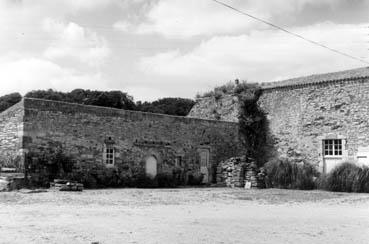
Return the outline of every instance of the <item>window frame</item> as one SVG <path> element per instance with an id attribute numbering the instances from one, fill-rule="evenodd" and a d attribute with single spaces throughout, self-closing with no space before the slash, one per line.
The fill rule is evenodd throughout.
<path id="1" fill-rule="evenodd" d="M 106 144 L 104 148 L 104 163 L 107 165 L 114 165 L 115 163 L 115 149 L 113 145 L 108 145 Z"/>
<path id="2" fill-rule="evenodd" d="M 323 142 L 323 156 L 326 157 L 342 157 L 343 155 L 343 140 L 341 139 L 324 139 Z"/>

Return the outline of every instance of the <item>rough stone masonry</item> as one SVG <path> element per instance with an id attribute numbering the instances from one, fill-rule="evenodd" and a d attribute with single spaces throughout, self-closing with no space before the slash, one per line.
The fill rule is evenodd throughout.
<path id="1" fill-rule="evenodd" d="M 21 167 L 25 155 L 44 155 L 59 150 L 87 168 L 97 164 L 112 168 L 117 167 L 128 170 L 134 167 L 142 167 L 148 175 L 154 177 L 160 173 L 170 173 L 176 168 L 180 168 L 189 174 L 203 174 L 205 183 L 215 182 L 217 163 L 228 158 L 241 153 L 238 141 L 238 123 L 138 112 L 52 101 L 24 98 L 24 100 L 1 114 L 0 133 L 0 153 L 3 160 L 10 158 L 18 158 L 21 164 L 16 165 L 11 161 L 9 166 Z"/>
<path id="2" fill-rule="evenodd" d="M 304 159 L 317 165 L 322 172 L 328 172 L 336 165 L 344 160 L 350 160 L 369 165 L 369 67 L 339 72 L 298 78 L 278 82 L 262 84 L 263 93 L 259 101 L 260 105 L 266 113 L 270 124 L 271 133 L 274 138 L 276 151 L 280 156 Z M 236 122 L 238 118 L 238 106 L 237 97 L 233 95 L 227 95 L 219 99 L 212 97 L 203 98 L 193 109 L 189 115 L 193 117 L 211 118 L 215 115 L 222 119 Z"/>
<path id="3" fill-rule="evenodd" d="M 239 104 L 236 96 L 228 95 L 221 98 L 207 97 L 197 103 L 187 118 L 74 104 L 34 99 L 26 99 L 0 114 L 0 156 L 2 167 L 14 167 L 22 169 L 26 154 L 45 154 L 60 149 L 79 163 L 88 167 L 96 164 L 127 169 L 134 167 L 142 167 L 148 175 L 153 176 L 159 173 L 171 172 L 176 168 L 181 168 L 189 174 L 204 174 L 204 182 L 215 182 L 217 165 L 228 158 L 240 156 L 242 151 L 238 138 L 238 126 L 237 121 Z M 364 164 L 369 164 L 369 67 L 341 72 L 304 77 L 263 85 L 263 93 L 259 101 L 260 105 L 266 113 L 270 124 L 270 130 L 275 142 L 275 150 L 278 155 L 306 160 L 317 165 L 324 172 L 328 172 L 341 161 L 348 159 Z"/>

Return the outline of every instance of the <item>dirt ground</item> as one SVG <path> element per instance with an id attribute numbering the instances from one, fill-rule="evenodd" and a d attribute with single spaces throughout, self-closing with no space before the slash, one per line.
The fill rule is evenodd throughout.
<path id="1" fill-rule="evenodd" d="M 61 192 L 51 191 L 40 193 L 30 193 L 26 191 L 0 193 L 0 243 L 146 243 L 300 243 L 369 243 L 369 194 L 334 193 L 318 191 L 264 190 L 254 190 L 215 188 L 202 188 L 198 189 L 187 188 L 183 189 L 125 189 L 89 190 L 82 192 Z"/>

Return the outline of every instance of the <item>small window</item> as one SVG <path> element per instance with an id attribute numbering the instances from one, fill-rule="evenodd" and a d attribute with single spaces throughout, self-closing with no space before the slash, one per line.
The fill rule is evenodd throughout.
<path id="1" fill-rule="evenodd" d="M 342 154 L 342 140 L 340 139 L 328 139 L 330 140 L 325 140 L 323 141 L 324 151 L 324 156 L 341 156 Z"/>
<path id="2" fill-rule="evenodd" d="M 115 152 L 114 147 L 110 146 L 106 146 L 105 149 L 104 155 L 105 163 L 108 164 L 114 164 L 115 158 Z"/>
<path id="3" fill-rule="evenodd" d="M 182 156 L 176 156 L 175 161 L 175 166 L 178 167 L 182 167 L 183 166 L 182 163 Z"/>

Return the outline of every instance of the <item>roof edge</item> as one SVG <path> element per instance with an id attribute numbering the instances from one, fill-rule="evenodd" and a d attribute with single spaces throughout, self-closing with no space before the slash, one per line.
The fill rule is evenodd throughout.
<path id="1" fill-rule="evenodd" d="M 291 78 L 277 81 L 265 82 L 260 82 L 259 84 L 262 89 L 266 90 L 280 88 L 292 88 L 296 87 L 313 85 L 322 84 L 326 85 L 330 83 L 359 80 L 362 79 L 367 79 L 369 76 L 369 67 L 365 66 L 367 67 L 362 67 L 351 69 L 338 71 L 334 72 L 322 73 L 308 75 L 296 77 Z"/>
<path id="2" fill-rule="evenodd" d="M 346 78 L 336 79 L 330 79 L 314 81 L 301 82 L 297 82 L 293 84 L 282 84 L 280 83 L 284 81 L 276 82 L 271 82 L 274 84 L 270 85 L 265 83 L 260 84 L 263 91 L 273 90 L 282 89 L 286 89 L 290 88 L 291 89 L 304 87 L 322 85 L 328 85 L 338 83 L 353 81 L 357 81 L 369 79 L 369 75 L 366 76 L 355 76 Z"/>

